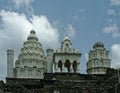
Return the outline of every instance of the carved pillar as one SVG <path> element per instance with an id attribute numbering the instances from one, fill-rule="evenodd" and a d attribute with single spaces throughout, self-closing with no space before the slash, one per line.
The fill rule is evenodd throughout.
<path id="1" fill-rule="evenodd" d="M 65 62 L 62 62 L 62 72 L 64 72 L 65 68 L 64 66 Z"/>
<path id="2" fill-rule="evenodd" d="M 79 64 L 80 66 L 80 63 L 77 63 L 77 69 L 76 73 L 80 73 L 80 69 L 78 68 L 80 68 Z"/>
<path id="3" fill-rule="evenodd" d="M 70 63 L 70 73 L 73 73 L 73 70 L 72 63 Z"/>
<path id="4" fill-rule="evenodd" d="M 55 63 L 55 72 L 58 72 L 58 63 Z"/>

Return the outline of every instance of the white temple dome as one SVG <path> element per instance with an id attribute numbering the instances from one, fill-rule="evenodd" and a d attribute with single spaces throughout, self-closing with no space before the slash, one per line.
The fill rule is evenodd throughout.
<path id="1" fill-rule="evenodd" d="M 34 30 L 31 30 L 30 34 L 27 39 L 30 40 L 34 40 L 38 41 L 38 39 L 36 35 Z"/>

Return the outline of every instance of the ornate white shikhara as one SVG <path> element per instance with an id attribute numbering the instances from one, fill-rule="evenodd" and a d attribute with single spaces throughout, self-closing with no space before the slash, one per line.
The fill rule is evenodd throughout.
<path id="1" fill-rule="evenodd" d="M 47 72 L 46 71 L 46 61 L 44 53 L 44 51 L 41 44 L 38 40 L 37 35 L 36 37 L 35 31 L 32 30 L 30 33 L 30 35 L 28 37 L 26 42 L 24 42 L 23 47 L 22 49 L 21 47 L 21 53 L 20 55 L 19 53 L 18 60 L 16 60 L 14 71 L 14 77 L 19 78 L 37 78 L 41 79 L 40 78 L 42 79 L 43 77 L 43 73 Z"/>

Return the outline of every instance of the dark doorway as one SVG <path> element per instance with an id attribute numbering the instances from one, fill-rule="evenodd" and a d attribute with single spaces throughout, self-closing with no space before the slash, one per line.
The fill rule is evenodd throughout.
<path id="1" fill-rule="evenodd" d="M 71 61 L 67 60 L 65 62 L 65 66 L 67 69 L 69 74 L 70 72 L 70 62 Z"/>
<path id="2" fill-rule="evenodd" d="M 59 66 L 61 73 L 62 71 L 62 62 L 61 59 L 58 63 L 58 68 Z"/>

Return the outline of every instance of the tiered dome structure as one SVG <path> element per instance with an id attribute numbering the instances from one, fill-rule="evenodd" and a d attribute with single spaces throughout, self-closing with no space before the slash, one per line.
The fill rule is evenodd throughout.
<path id="1" fill-rule="evenodd" d="M 31 30 L 30 35 L 28 37 L 26 42 L 24 42 L 23 47 L 22 49 L 21 47 L 21 55 L 20 53 L 17 62 L 16 60 L 14 71 L 14 77 L 19 78 L 43 78 L 43 73 L 46 72 L 46 61 L 44 53 L 44 51 L 40 42 L 39 42 L 34 30 Z"/>
<path id="2" fill-rule="evenodd" d="M 109 51 L 105 49 L 107 48 L 104 48 L 104 44 L 101 42 L 96 42 L 93 46 L 93 51 L 92 49 L 89 53 L 89 56 L 87 64 L 87 73 L 90 74 L 106 74 L 106 69 L 109 68 L 110 68 L 111 59 L 110 61 L 109 56 Z"/>

